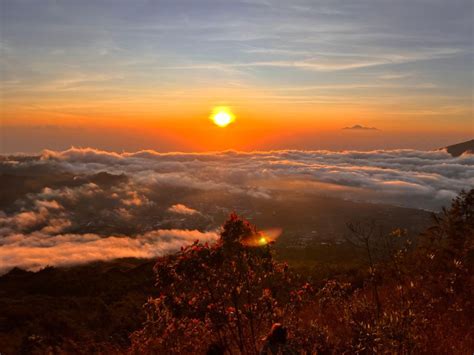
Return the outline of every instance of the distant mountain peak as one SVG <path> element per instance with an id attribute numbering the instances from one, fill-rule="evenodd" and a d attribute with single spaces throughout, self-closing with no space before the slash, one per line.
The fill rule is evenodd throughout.
<path id="1" fill-rule="evenodd" d="M 474 154 L 474 139 L 468 141 L 452 145 L 442 148 L 440 149 L 444 149 L 450 154 L 454 157 L 458 157 L 467 152 Z"/>

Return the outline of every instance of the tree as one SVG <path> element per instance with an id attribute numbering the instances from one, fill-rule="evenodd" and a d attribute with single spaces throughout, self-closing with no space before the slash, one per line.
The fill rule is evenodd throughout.
<path id="1" fill-rule="evenodd" d="M 237 350 L 241 353 L 253 354 L 257 352 L 262 338 L 274 322 L 283 320 L 289 309 L 296 304 L 289 302 L 296 298 L 295 285 L 299 284 L 297 277 L 289 271 L 287 265 L 274 262 L 269 244 L 253 246 L 252 240 L 262 238 L 256 227 L 232 213 L 229 220 L 224 224 L 220 240 L 213 245 L 195 243 L 175 254 L 160 258 L 155 266 L 156 280 L 159 296 L 148 301 L 146 305 L 147 320 L 143 329 L 135 333 L 132 338 L 134 351 L 141 353 L 164 352 L 196 352 L 203 351 L 212 343 L 218 343 L 230 351 Z"/>

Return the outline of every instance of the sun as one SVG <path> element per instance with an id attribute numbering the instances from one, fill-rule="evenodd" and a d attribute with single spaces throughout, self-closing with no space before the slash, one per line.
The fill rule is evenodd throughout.
<path id="1" fill-rule="evenodd" d="M 210 117 L 214 124 L 222 128 L 227 127 L 227 126 L 235 121 L 235 117 L 229 109 L 230 108 L 224 107 L 217 107 L 215 108 L 214 108 L 212 113 Z"/>
<path id="2" fill-rule="evenodd" d="M 214 123 L 220 127 L 225 127 L 231 123 L 232 119 L 228 112 L 219 112 L 213 116 L 213 119 Z"/>

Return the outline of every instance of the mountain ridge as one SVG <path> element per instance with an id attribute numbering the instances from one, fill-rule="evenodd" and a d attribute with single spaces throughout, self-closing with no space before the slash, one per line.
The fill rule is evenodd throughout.
<path id="1" fill-rule="evenodd" d="M 444 149 L 450 154 L 454 157 L 458 157 L 467 152 L 473 153 L 474 155 L 474 139 L 471 139 L 471 140 L 455 144 L 441 148 L 439 149 Z"/>

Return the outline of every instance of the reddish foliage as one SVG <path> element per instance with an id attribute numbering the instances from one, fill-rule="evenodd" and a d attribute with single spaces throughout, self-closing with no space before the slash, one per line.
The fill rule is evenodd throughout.
<path id="1" fill-rule="evenodd" d="M 213 246 L 196 243 L 174 255 L 161 258 L 155 266 L 159 296 L 146 304 L 147 320 L 142 330 L 134 333 L 132 351 L 136 353 L 204 353 L 209 345 L 218 342 L 228 351 L 252 354 L 257 353 L 263 338 L 274 322 L 280 322 L 289 329 L 289 345 L 295 352 L 316 353 L 436 353 L 469 352 L 474 346 L 473 306 L 473 283 L 474 189 L 455 200 L 451 209 L 436 217 L 435 224 L 422 238 L 420 246 L 413 250 L 407 244 L 404 248 L 391 240 L 403 237 L 403 231 L 398 230 L 389 235 L 386 244 L 392 248 L 385 251 L 384 258 L 370 264 L 368 277 L 361 289 L 350 284 L 329 280 L 319 290 L 291 272 L 286 264 L 278 263 L 273 260 L 270 246 L 247 247 L 241 242 L 258 232 L 253 225 L 233 214 L 225 224 L 219 241 Z"/>
<path id="2" fill-rule="evenodd" d="M 229 349 L 237 349 L 241 352 L 256 353 L 263 337 L 273 322 L 279 321 L 298 304 L 297 299 L 301 299 L 300 293 L 294 286 L 302 283 L 288 269 L 287 265 L 277 263 L 273 260 L 269 246 L 251 247 L 243 245 L 241 241 L 256 233 L 256 228 L 233 213 L 223 227 L 221 238 L 215 245 L 210 246 L 197 243 L 183 249 L 179 253 L 159 259 L 155 267 L 159 297 L 148 302 L 146 308 L 148 317 L 144 329 L 133 335 L 134 349 L 139 352 L 180 352 L 204 350 L 210 343 L 219 342 Z"/>

